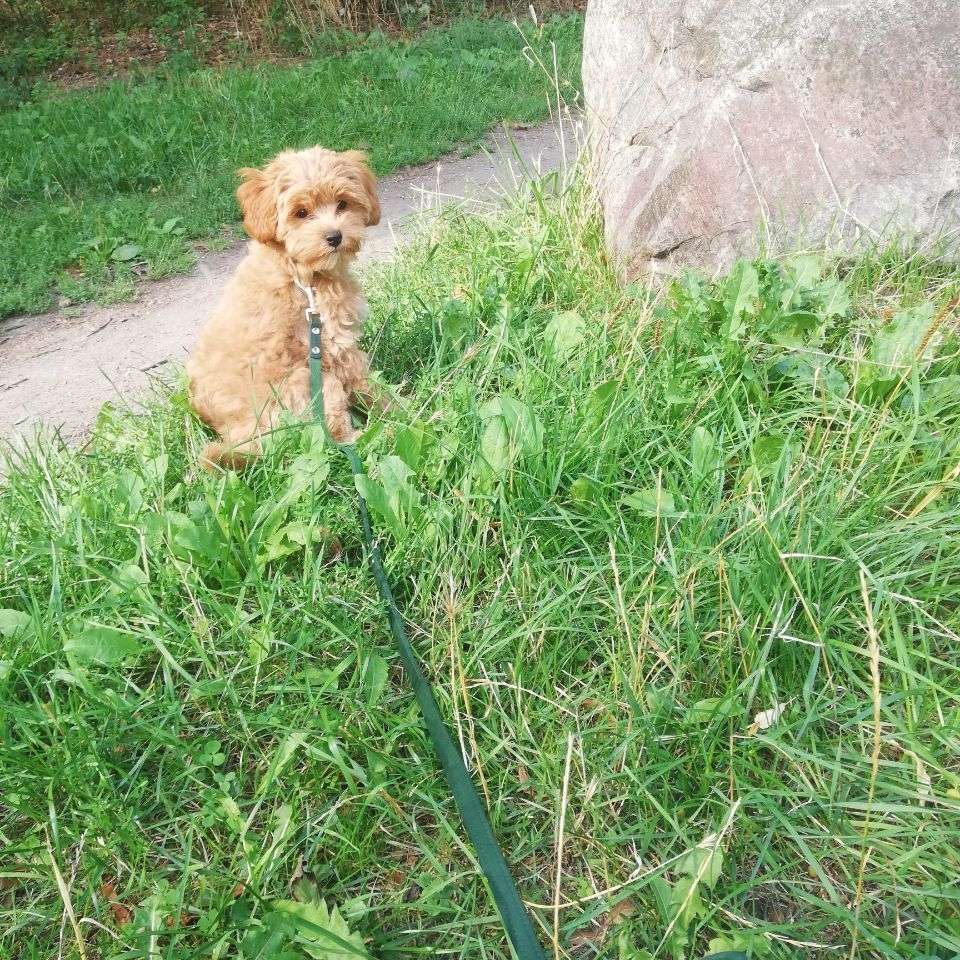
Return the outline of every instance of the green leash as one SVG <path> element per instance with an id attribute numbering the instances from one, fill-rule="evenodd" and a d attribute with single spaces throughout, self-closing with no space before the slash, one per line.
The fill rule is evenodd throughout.
<path id="1" fill-rule="evenodd" d="M 508 937 L 519 960 L 545 960 L 543 951 L 491 827 L 482 803 L 459 750 L 443 721 L 432 691 L 406 634 L 401 617 L 384 570 L 379 547 L 374 539 L 369 512 L 365 499 L 358 492 L 359 510 L 362 533 L 372 572 L 385 607 L 391 632 L 449 786 L 483 872 L 487 879 Z M 319 416 L 329 437 L 323 406 L 322 345 L 321 340 L 322 316 L 316 305 L 313 289 L 294 280 L 307 298 L 306 316 L 309 334 L 309 359 L 312 401 L 315 415 Z M 331 440 L 347 458 L 354 477 L 364 476 L 363 466 L 353 444 L 337 444 Z"/>

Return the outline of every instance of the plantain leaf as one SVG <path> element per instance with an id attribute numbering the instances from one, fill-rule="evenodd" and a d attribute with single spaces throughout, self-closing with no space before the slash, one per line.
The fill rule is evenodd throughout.
<path id="1" fill-rule="evenodd" d="M 0 608 L 0 636 L 5 637 L 11 637 L 18 632 L 25 631 L 31 623 L 31 619 L 29 615 L 25 613 L 14 609 L 6 608 Z"/>
<path id="2" fill-rule="evenodd" d="M 724 305 L 728 318 L 723 327 L 724 332 L 728 339 L 735 340 L 740 339 L 746 328 L 743 315 L 756 312 L 756 304 L 759 294 L 759 276 L 755 267 L 747 261 L 739 261 L 734 267 L 727 280 L 724 289 Z"/>
<path id="3" fill-rule="evenodd" d="M 117 262 L 128 262 L 137 258 L 142 252 L 142 247 L 136 244 L 128 243 L 116 247 L 111 254 L 111 259 Z"/>
<path id="4" fill-rule="evenodd" d="M 622 501 L 623 505 L 635 510 L 646 516 L 677 516 L 675 499 L 672 494 L 662 488 L 650 487 L 625 496 Z"/>
<path id="5" fill-rule="evenodd" d="M 112 664 L 139 652 L 141 645 L 137 638 L 115 628 L 99 626 L 91 626 L 80 632 L 72 635 L 66 639 L 63 645 L 64 652 L 68 653 L 82 661 Z"/>
<path id="6" fill-rule="evenodd" d="M 555 314 L 547 324 L 545 330 L 545 339 L 551 354 L 558 360 L 562 361 L 570 358 L 584 341 L 585 331 L 584 319 L 576 311 L 565 311 Z"/>
<path id="7" fill-rule="evenodd" d="M 713 475 L 718 467 L 718 455 L 716 439 L 711 431 L 701 426 L 697 426 L 692 433 L 691 444 L 691 462 L 693 477 L 695 481 L 699 482 Z"/>

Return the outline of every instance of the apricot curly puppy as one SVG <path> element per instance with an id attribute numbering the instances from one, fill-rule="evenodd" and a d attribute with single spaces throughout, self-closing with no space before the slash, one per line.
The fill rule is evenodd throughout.
<path id="1" fill-rule="evenodd" d="M 246 230 L 252 239 L 249 251 L 230 281 L 187 363 L 190 401 L 198 414 L 223 440 L 208 444 L 202 454 L 202 466 L 237 467 L 260 450 L 261 436 L 276 426 L 282 409 L 302 415 L 310 404 L 305 297 L 294 281 L 313 287 L 323 319 L 324 412 L 333 437 L 343 443 L 355 438 L 348 410 L 356 397 L 371 405 L 375 400 L 368 384 L 368 357 L 356 345 L 367 310 L 365 299 L 349 268 L 359 250 L 364 229 L 379 222 L 380 210 L 375 181 L 363 153 L 353 150 L 340 153 L 315 147 L 281 153 L 263 169 L 244 168 L 238 172 L 244 181 L 237 190 Z"/>

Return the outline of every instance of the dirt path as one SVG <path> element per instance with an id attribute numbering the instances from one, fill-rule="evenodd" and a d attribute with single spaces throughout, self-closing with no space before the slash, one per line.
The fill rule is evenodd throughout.
<path id="1" fill-rule="evenodd" d="M 171 363 L 182 363 L 227 277 L 242 257 L 245 245 L 241 243 L 225 252 L 203 256 L 190 274 L 141 286 L 136 302 L 103 307 L 91 306 L 71 315 L 55 312 L 37 316 L 15 317 L 0 323 L 0 438 L 30 435 L 39 423 L 60 429 L 65 440 L 78 440 L 87 432 L 103 402 L 110 399 L 136 400 L 150 379 Z M 430 164 L 401 171 L 381 181 L 382 223 L 370 232 L 360 263 L 387 259 L 403 237 L 405 226 L 415 217 L 459 199 L 491 201 L 520 177 L 559 170 L 566 154 L 573 155 L 573 138 L 554 122 L 526 130 L 500 131 L 488 140 L 486 152 L 466 158 L 447 157 Z"/>

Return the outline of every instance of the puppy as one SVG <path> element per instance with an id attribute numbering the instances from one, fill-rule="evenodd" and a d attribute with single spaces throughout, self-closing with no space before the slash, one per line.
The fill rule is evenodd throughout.
<path id="1" fill-rule="evenodd" d="M 202 332 L 187 365 L 190 402 L 200 418 L 220 435 L 221 441 L 208 444 L 202 453 L 201 466 L 235 468 L 260 452 L 261 436 L 276 426 L 282 409 L 298 415 L 306 412 L 311 400 L 304 294 L 294 280 L 313 288 L 322 322 L 324 412 L 331 435 L 340 442 L 349 442 L 357 436 L 350 423 L 350 404 L 356 397 L 371 405 L 376 401 L 368 384 L 368 358 L 356 345 L 368 307 L 349 267 L 359 251 L 364 229 L 379 222 L 380 210 L 375 180 L 363 153 L 354 150 L 338 153 L 320 147 L 283 152 L 262 169 L 240 169 L 243 181 L 236 193 L 252 243 Z"/>

